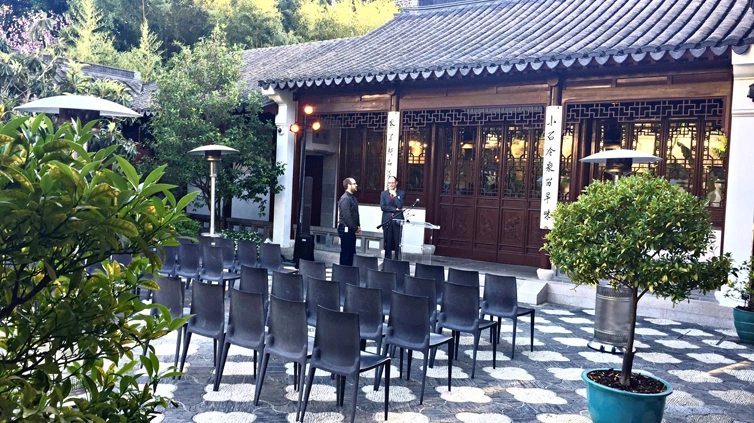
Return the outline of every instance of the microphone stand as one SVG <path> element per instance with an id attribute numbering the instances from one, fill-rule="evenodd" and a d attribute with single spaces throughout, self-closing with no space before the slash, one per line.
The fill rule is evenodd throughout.
<path id="1" fill-rule="evenodd" d="M 393 221 L 398 220 L 395 216 L 412 210 L 418 203 L 418 198 L 413 204 L 406 209 L 394 212 L 390 217 L 390 218 L 386 220 L 379 225 L 378 224 L 377 229 L 381 229 L 384 226 L 386 226 L 392 223 Z"/>

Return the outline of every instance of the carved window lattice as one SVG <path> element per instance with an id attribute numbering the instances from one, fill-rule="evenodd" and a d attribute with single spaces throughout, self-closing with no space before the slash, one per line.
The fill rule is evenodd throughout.
<path id="1" fill-rule="evenodd" d="M 694 117 L 701 116 L 722 118 L 724 111 L 724 104 L 723 99 L 716 99 L 672 100 L 616 103 L 594 103 L 568 104 L 566 112 L 566 123 L 576 123 L 581 120 L 590 119 L 616 119 L 620 122 L 627 122 L 639 120 L 657 119 L 665 117 Z"/>
<path id="2" fill-rule="evenodd" d="M 538 106 L 522 106 L 520 107 L 495 107 L 437 110 L 421 110 L 403 111 L 401 114 L 403 127 L 422 127 L 435 123 L 450 124 L 454 126 L 479 125 L 490 122 L 503 122 L 529 128 L 542 128 L 544 123 L 544 107 Z"/>
<path id="3" fill-rule="evenodd" d="M 701 181 L 703 185 L 703 193 L 709 201 L 709 207 L 723 207 L 725 203 L 725 192 L 724 188 L 725 180 L 725 157 L 727 149 L 727 138 L 723 132 L 719 123 L 708 121 L 705 124 L 702 151 L 702 167 L 703 176 Z"/>
<path id="4" fill-rule="evenodd" d="M 574 140 L 575 125 L 571 124 L 565 124 L 561 147 L 560 180 L 558 197 L 558 201 L 568 201 L 570 198 L 570 185 L 572 173 L 571 171 L 573 162 Z"/>
<path id="5" fill-rule="evenodd" d="M 331 128 L 355 128 L 359 126 L 364 126 L 371 129 L 385 130 L 387 123 L 387 112 L 364 112 L 362 113 L 338 113 L 314 115 L 314 119 L 319 120 L 324 127 Z"/>

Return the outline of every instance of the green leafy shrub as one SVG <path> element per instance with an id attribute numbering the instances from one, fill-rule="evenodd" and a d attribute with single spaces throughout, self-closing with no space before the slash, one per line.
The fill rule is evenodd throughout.
<path id="1" fill-rule="evenodd" d="M 150 342 L 183 325 L 186 319 L 171 319 L 165 307 L 144 305 L 134 293 L 136 288 L 158 289 L 155 283 L 142 277 L 161 267 L 160 255 L 151 248 L 177 244 L 172 227 L 187 218 L 181 211 L 194 197 L 189 195 L 177 202 L 171 191 L 172 185 L 159 183 L 165 168 L 158 168 L 143 179 L 126 160 L 113 154 L 115 145 L 91 154 L 82 147 L 91 137 L 92 122 L 83 127 L 66 124 L 56 131 L 50 119 L 43 114 L 35 118 L 17 118 L 0 127 L 0 256 L 4 264 L 0 269 L 0 422 L 92 421 L 97 422 L 149 422 L 158 408 L 171 405 L 167 399 L 154 394 L 160 379 L 175 374 L 162 370 L 152 347 L 146 356 L 140 356 Z M 130 254 L 137 258 L 126 268 L 104 260 L 112 254 Z M 85 265 L 102 262 L 105 272 L 86 273 Z M 161 317 L 149 316 L 149 308 L 161 308 Z M 71 392 L 78 385 L 83 392 Z"/>
<path id="2" fill-rule="evenodd" d="M 202 223 L 196 220 L 190 218 L 174 225 L 176 231 L 180 234 L 195 236 L 199 235 L 202 228 Z"/>
<path id="3" fill-rule="evenodd" d="M 227 230 L 228 229 L 220 231 L 225 238 L 231 239 L 235 241 L 246 240 L 255 241 L 258 247 L 264 241 L 259 233 L 251 231 L 243 231 Z"/>
<path id="4" fill-rule="evenodd" d="M 743 301 L 743 306 L 738 307 L 747 311 L 754 312 L 754 301 L 751 299 L 754 298 L 754 268 L 751 263 L 754 263 L 754 255 L 749 260 L 742 263 L 741 266 L 734 270 L 734 279 L 730 281 L 728 285 L 730 289 L 725 293 L 726 297 L 732 298 Z"/>
<path id="5" fill-rule="evenodd" d="M 621 384 L 628 387 L 633 363 L 633 348 L 638 301 L 648 292 L 662 298 L 669 298 L 676 303 L 688 298 L 692 290 L 712 291 L 726 283 L 731 264 L 728 255 L 705 259 L 714 237 L 709 213 L 702 200 L 671 185 L 666 179 L 641 174 L 622 178 L 615 184 L 608 182 L 592 182 L 575 203 L 559 203 L 553 214 L 553 228 L 546 237 L 545 250 L 549 252 L 551 261 L 567 274 L 574 283 L 596 286 L 600 280 L 606 280 L 616 289 L 622 286 L 633 290 L 629 338 L 621 373 Z"/>

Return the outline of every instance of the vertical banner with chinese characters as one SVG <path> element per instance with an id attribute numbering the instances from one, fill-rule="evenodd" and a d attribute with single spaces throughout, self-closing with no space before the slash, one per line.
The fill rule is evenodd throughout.
<path id="1" fill-rule="evenodd" d="M 400 128 L 400 111 L 389 111 L 387 118 L 386 145 L 385 172 L 385 184 L 389 176 L 397 176 Z"/>
<path id="2" fill-rule="evenodd" d="M 562 106 L 547 106 L 546 111 L 545 132 L 543 154 L 540 224 L 541 229 L 552 229 L 552 219 L 551 214 L 554 210 L 557 204 L 559 188 L 560 172 L 559 173 L 561 155 L 562 133 Z"/>

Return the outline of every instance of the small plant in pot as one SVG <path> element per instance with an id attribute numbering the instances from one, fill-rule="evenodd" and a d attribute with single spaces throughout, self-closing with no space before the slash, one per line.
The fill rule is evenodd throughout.
<path id="1" fill-rule="evenodd" d="M 743 301 L 743 304 L 738 306 L 733 309 L 734 324 L 738 336 L 742 343 L 754 344 L 754 302 L 751 300 L 754 295 L 754 268 L 752 265 L 754 262 L 754 256 L 733 271 L 735 278 L 729 282 L 729 289 L 725 295 L 730 298 Z"/>
<path id="2" fill-rule="evenodd" d="M 595 286 L 604 279 L 615 289 L 625 287 L 632 291 L 628 343 L 620 371 L 609 369 L 586 370 L 582 376 L 587 384 L 587 398 L 590 414 L 594 422 L 661 422 L 666 398 L 673 390 L 664 380 L 633 372 L 634 340 L 638 301 L 648 293 L 677 303 L 688 298 L 692 290 L 710 291 L 725 285 L 730 269 L 729 256 L 707 258 L 714 237 L 709 213 L 702 200 L 672 185 L 666 179 L 640 174 L 621 178 L 617 183 L 595 182 L 588 186 L 576 202 L 559 204 L 553 214 L 553 228 L 546 237 L 545 250 L 549 252 L 551 261 L 575 283 Z M 635 399 L 643 404 L 626 404 Z M 632 411 L 616 413 L 617 409 Z"/>

